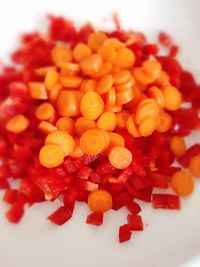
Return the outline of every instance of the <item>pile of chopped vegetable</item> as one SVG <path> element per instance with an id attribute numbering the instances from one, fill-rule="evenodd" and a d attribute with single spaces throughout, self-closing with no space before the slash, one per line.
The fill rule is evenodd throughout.
<path id="1" fill-rule="evenodd" d="M 195 81 L 192 74 L 184 69 L 175 58 L 179 48 L 165 32 L 159 34 L 160 45 L 166 48 L 167 55 L 159 56 L 159 46 L 154 43 L 148 43 L 143 33 L 122 30 L 118 23 L 116 30 L 109 32 L 95 31 L 91 24 L 86 24 L 78 30 L 71 21 L 63 18 L 50 16 L 49 31 L 45 34 L 34 32 L 22 35 L 21 46 L 12 54 L 13 66 L 4 66 L 0 78 L 0 156 L 1 160 L 0 173 L 0 189 L 6 189 L 3 200 L 11 205 L 5 216 L 11 223 L 18 223 L 24 214 L 24 206 L 46 201 L 52 201 L 59 198 L 62 205 L 47 219 L 55 224 L 62 225 L 72 217 L 75 204 L 77 201 L 86 203 L 91 211 L 85 223 L 100 226 L 103 222 L 104 214 L 111 209 L 118 210 L 124 207 L 127 209 L 127 222 L 119 228 L 119 242 L 130 240 L 133 231 L 143 231 L 143 222 L 140 215 L 141 209 L 136 200 L 140 200 L 152 203 L 153 208 L 172 209 L 180 209 L 180 198 L 191 194 L 194 189 L 193 176 L 200 177 L 200 143 L 187 148 L 184 139 L 191 131 L 200 129 L 200 87 Z M 175 193 L 157 194 L 153 193 L 154 188 L 167 189 L 169 186 Z M 12 184 L 13 179 L 20 179 L 19 189 L 13 189 Z M 184 169 L 174 166 L 175 159 Z M 186 109 L 182 103 L 189 103 Z"/>

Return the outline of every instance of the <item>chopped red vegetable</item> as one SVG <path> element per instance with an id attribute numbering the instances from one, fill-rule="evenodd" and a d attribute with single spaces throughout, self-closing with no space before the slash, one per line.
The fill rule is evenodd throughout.
<path id="1" fill-rule="evenodd" d="M 155 209 L 180 209 L 180 198 L 192 193 L 194 189 L 193 175 L 199 178 L 200 144 L 195 144 L 187 148 L 183 137 L 200 128 L 200 87 L 192 74 L 182 66 L 176 58 L 179 48 L 167 33 L 161 31 L 158 37 L 159 42 L 167 50 L 166 55 L 159 55 L 159 44 L 149 43 L 143 33 L 123 30 L 116 15 L 112 16 L 117 29 L 110 32 L 95 30 L 91 24 L 85 24 L 79 30 L 71 20 L 49 15 L 49 29 L 45 35 L 35 31 L 22 35 L 20 46 L 11 56 L 13 64 L 2 68 L 0 76 L 0 189 L 6 190 L 3 199 L 10 207 L 5 217 L 12 223 L 19 223 L 24 213 L 24 205 L 59 199 L 61 206 L 49 216 L 48 220 L 60 226 L 71 218 L 77 202 L 86 202 L 92 213 L 87 216 L 86 224 L 102 225 L 105 212 L 126 207 L 128 223 L 119 227 L 119 242 L 129 241 L 133 231 L 143 231 L 143 222 L 140 213 L 143 207 L 142 201 L 152 204 Z M 175 194 L 156 194 L 152 193 L 155 188 L 165 190 L 170 187 Z M 13 186 L 13 179 L 19 179 L 20 183 L 17 189 Z M 175 161 L 188 170 L 191 174 L 174 165 Z M 186 103 L 191 104 L 187 109 L 182 106 Z M 140 206 L 136 200 L 141 200 Z"/>

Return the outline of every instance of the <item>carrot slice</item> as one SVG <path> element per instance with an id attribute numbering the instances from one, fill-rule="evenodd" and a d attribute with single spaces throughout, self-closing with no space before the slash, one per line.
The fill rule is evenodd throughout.
<path id="1" fill-rule="evenodd" d="M 86 58 L 92 54 L 92 52 L 90 48 L 90 47 L 83 43 L 80 43 L 76 45 L 73 51 L 73 55 L 75 59 L 77 62 L 81 62 L 82 60 Z"/>
<path id="2" fill-rule="evenodd" d="M 168 131 L 172 125 L 172 118 L 168 113 L 164 112 L 160 112 L 158 119 L 157 125 L 156 128 L 157 131 L 163 133 Z"/>
<path id="3" fill-rule="evenodd" d="M 90 129 L 84 132 L 81 137 L 80 140 L 80 146 L 83 152 L 89 155 L 96 155 L 102 152 L 106 149 L 108 145 L 108 141 L 106 137 L 105 131 L 98 129 L 94 128 L 96 129 Z"/>
<path id="4" fill-rule="evenodd" d="M 48 97 L 46 89 L 43 83 L 39 82 L 29 82 L 28 87 L 29 85 L 29 89 L 30 97 L 34 99 L 39 99 L 44 100 L 48 99 Z"/>
<path id="5" fill-rule="evenodd" d="M 81 100 L 80 107 L 81 114 L 86 118 L 88 119 L 95 120 L 102 114 L 104 107 L 104 103 L 102 99 L 99 95 L 98 93 L 94 92 L 87 92 L 82 98 Z"/>
<path id="6" fill-rule="evenodd" d="M 63 90 L 59 95 L 56 104 L 57 110 L 60 116 L 64 116 L 73 117 L 79 116 L 80 112 L 80 99 L 81 97 L 80 92 L 79 92 L 72 90 Z"/>
<path id="7" fill-rule="evenodd" d="M 10 118 L 6 124 L 6 130 L 17 134 L 22 132 L 27 129 L 30 123 L 28 119 L 22 114 L 18 114 L 18 115 L 13 116 L 15 117 Z"/>
<path id="8" fill-rule="evenodd" d="M 84 153 L 81 149 L 80 145 L 80 141 L 78 137 L 74 137 L 75 145 L 73 150 L 71 154 L 69 155 L 73 158 L 80 158 Z"/>
<path id="9" fill-rule="evenodd" d="M 101 56 L 104 62 L 109 62 L 114 63 L 116 59 L 117 54 L 115 48 L 112 46 L 104 45 L 102 46 L 101 46 L 99 50 L 98 51 L 98 52 Z"/>
<path id="10" fill-rule="evenodd" d="M 45 134 L 48 134 L 58 129 L 54 126 L 54 125 L 50 123 L 45 121 L 41 121 L 39 125 L 38 124 L 38 129 Z"/>
<path id="11" fill-rule="evenodd" d="M 66 156 L 72 153 L 75 144 L 74 140 L 72 136 L 66 132 L 60 131 L 58 130 L 53 132 L 49 134 L 48 134 L 45 140 L 45 144 L 55 144 L 60 146 L 64 152 Z"/>
<path id="12" fill-rule="evenodd" d="M 149 117 L 145 119 L 139 124 L 138 129 L 141 135 L 145 137 L 148 136 L 150 136 L 156 128 L 157 124 L 157 118 L 155 117 Z"/>
<path id="13" fill-rule="evenodd" d="M 106 101 L 105 101 L 107 106 L 114 106 L 116 103 L 116 92 L 114 87 L 112 87 L 106 94 Z"/>
<path id="14" fill-rule="evenodd" d="M 155 58 L 153 59 L 147 60 L 143 62 L 142 66 L 144 71 L 146 74 L 157 78 L 158 77 L 159 77 L 161 70 L 161 65 Z"/>
<path id="15" fill-rule="evenodd" d="M 153 87 L 150 87 L 148 91 L 148 95 L 152 98 L 154 98 L 158 104 L 160 108 L 164 108 L 165 106 L 165 100 L 164 96 L 162 92 L 158 87 L 154 86 L 151 86 Z"/>
<path id="16" fill-rule="evenodd" d="M 58 45 L 54 47 L 51 52 L 51 56 L 52 60 L 56 66 L 62 62 L 71 62 L 73 58 L 73 56 L 72 52 L 70 48 L 64 45 Z"/>
<path id="17" fill-rule="evenodd" d="M 91 210 L 91 211 L 96 212 L 106 212 L 112 208 L 112 198 L 111 194 L 107 191 L 105 190 L 99 189 L 95 191 L 90 193 L 88 197 L 88 205 Z"/>
<path id="18" fill-rule="evenodd" d="M 74 76 L 76 75 L 72 76 L 70 75 L 66 75 L 64 76 L 60 76 L 59 81 L 63 87 L 70 88 L 76 88 L 80 86 L 83 80 L 84 79 L 79 76 Z"/>
<path id="19" fill-rule="evenodd" d="M 189 165 L 189 169 L 192 174 L 193 175 L 197 177 L 200 177 L 200 155 L 197 155 L 193 157 L 192 158 Z"/>
<path id="20" fill-rule="evenodd" d="M 74 75 L 80 72 L 80 65 L 75 63 L 67 62 L 62 62 L 58 63 L 58 65 L 61 69 L 61 76 L 62 74 L 65 75 Z"/>
<path id="21" fill-rule="evenodd" d="M 96 127 L 96 124 L 94 120 L 91 120 L 84 117 L 80 117 L 76 120 L 75 125 L 75 131 L 76 135 L 81 136 L 86 130 L 91 129 Z"/>
<path id="22" fill-rule="evenodd" d="M 162 91 L 164 95 L 165 101 L 165 108 L 171 111 L 174 111 L 180 108 L 182 98 L 180 93 L 176 87 L 172 86 L 165 86 Z"/>
<path id="23" fill-rule="evenodd" d="M 97 72 L 101 69 L 103 62 L 101 56 L 98 54 L 93 54 L 89 56 L 84 59 L 80 62 L 80 67 L 83 74 L 87 75 L 91 75 Z"/>
<path id="24" fill-rule="evenodd" d="M 135 120 L 133 116 L 134 115 L 130 115 L 127 119 L 126 122 L 126 127 L 128 132 L 135 137 L 140 137 L 141 135 L 137 128 L 136 123 L 135 125 Z"/>
<path id="25" fill-rule="evenodd" d="M 114 130 L 116 127 L 117 123 L 117 119 L 115 113 L 110 111 L 105 111 L 107 112 L 102 113 L 98 120 L 97 121 L 97 126 L 102 129 L 106 131 L 114 131 Z"/>
<path id="26" fill-rule="evenodd" d="M 138 67 L 134 69 L 133 73 L 134 77 L 136 80 L 137 81 L 142 84 L 147 85 L 154 82 L 157 79 L 153 76 L 151 76 L 145 73 L 142 67 Z"/>
<path id="27" fill-rule="evenodd" d="M 101 32 L 95 32 L 91 34 L 90 35 L 88 39 L 88 45 L 94 52 L 98 51 L 98 50 L 102 45 L 106 39 L 108 39 L 107 35 L 105 33 Z"/>
<path id="28" fill-rule="evenodd" d="M 38 106 L 35 112 L 35 115 L 37 119 L 42 120 L 48 120 L 54 116 L 55 110 L 53 106 L 53 104 L 52 106 L 49 102 L 45 102 L 47 103 L 44 103 Z"/>
<path id="29" fill-rule="evenodd" d="M 118 146 L 123 147 L 125 146 L 125 142 L 123 136 L 122 136 L 119 134 L 112 132 L 110 132 L 108 133 L 110 138 L 109 145 L 107 149 L 107 151 L 109 151 L 114 147 Z"/>
<path id="30" fill-rule="evenodd" d="M 104 62 L 100 68 L 99 71 L 96 72 L 91 75 L 92 78 L 97 79 L 98 79 L 104 76 L 105 75 L 110 74 L 113 68 L 113 67 L 112 63 L 108 62 Z"/>
<path id="31" fill-rule="evenodd" d="M 75 129 L 75 123 L 73 119 L 69 117 L 61 117 L 57 120 L 56 125 L 56 126 L 58 130 L 66 132 L 70 134 L 70 135 L 74 135 Z"/>
<path id="32" fill-rule="evenodd" d="M 130 112 L 127 111 L 127 110 L 123 110 L 121 111 L 116 114 L 117 120 L 117 127 L 119 127 L 121 129 L 125 129 L 126 127 L 126 122 L 129 116 L 130 116 Z"/>
<path id="33" fill-rule="evenodd" d="M 116 97 L 116 101 L 117 105 L 121 105 L 129 103 L 134 97 L 134 94 L 132 88 L 130 88 L 124 91 L 118 92 L 117 91 Z"/>
<path id="34" fill-rule="evenodd" d="M 174 155 L 179 156 L 184 155 L 186 151 L 186 145 L 184 139 L 180 136 L 175 136 L 171 139 L 170 144 L 171 151 L 172 151 Z"/>
<path id="35" fill-rule="evenodd" d="M 131 72 L 127 70 L 123 70 L 119 72 L 118 72 L 113 75 L 114 79 L 114 84 L 118 86 L 122 85 L 128 82 L 132 77 L 131 73 L 129 73 Z"/>
<path id="36" fill-rule="evenodd" d="M 108 155 L 109 161 L 111 164 L 113 166 L 118 169 L 124 169 L 128 167 L 132 161 L 132 155 L 130 151 L 127 148 L 119 146 L 115 146 L 117 147 L 112 148 Z"/>
<path id="37" fill-rule="evenodd" d="M 62 164 L 62 163 L 64 159 L 65 154 L 61 147 L 55 144 L 48 144 L 44 146 L 43 146 L 40 151 L 39 154 L 39 160 L 41 164 L 42 165 L 47 168 L 51 168 L 56 167 Z"/>
<path id="38" fill-rule="evenodd" d="M 147 104 L 142 106 L 139 106 L 136 110 L 135 117 L 135 121 L 138 125 L 139 124 L 145 119 L 149 117 L 154 117 L 158 119 L 159 113 L 159 109 L 157 104 L 155 101 L 155 105 L 151 104 Z"/>
<path id="39" fill-rule="evenodd" d="M 135 56 L 134 54 L 130 49 L 126 48 L 122 48 L 118 50 L 117 53 L 116 59 L 114 64 L 118 67 L 123 69 L 127 68 L 131 68 L 134 65 L 135 61 Z"/>
<path id="40" fill-rule="evenodd" d="M 184 171 L 177 171 L 172 177 L 171 181 L 171 185 L 176 194 L 180 195 L 181 196 L 186 196 L 190 195 L 193 192 L 194 188 L 194 183 L 193 179 L 191 175 Z"/>
<path id="41" fill-rule="evenodd" d="M 60 92 L 63 87 L 60 83 L 56 83 L 53 87 L 50 92 L 50 97 L 49 95 L 50 100 L 54 101 L 57 100 L 58 96 Z"/>
<path id="42" fill-rule="evenodd" d="M 56 66 L 46 66 L 48 67 L 43 67 L 35 69 L 34 71 L 37 75 L 42 77 L 45 76 L 46 76 L 46 75 L 50 69 L 52 69 L 56 71 Z"/>
<path id="43" fill-rule="evenodd" d="M 50 68 L 47 72 L 47 74 L 45 76 L 44 84 L 46 88 L 46 89 L 50 91 L 57 82 L 58 80 L 59 75 L 57 71 L 52 68 Z"/>
<path id="44" fill-rule="evenodd" d="M 96 80 L 92 79 L 87 79 L 83 81 L 81 85 L 80 90 L 84 92 L 94 91 L 96 90 L 97 82 Z"/>
<path id="45" fill-rule="evenodd" d="M 101 94 L 105 94 L 107 92 L 111 89 L 114 82 L 114 80 L 112 76 L 113 75 L 106 75 L 104 76 L 98 81 L 96 89 L 97 93 Z"/>

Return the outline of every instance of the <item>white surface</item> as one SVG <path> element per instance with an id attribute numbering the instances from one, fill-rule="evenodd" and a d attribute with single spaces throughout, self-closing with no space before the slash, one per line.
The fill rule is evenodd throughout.
<path id="1" fill-rule="evenodd" d="M 104 225 L 98 229 L 85 224 L 85 218 L 89 212 L 87 208 L 80 205 L 76 208 L 73 218 L 69 223 L 61 227 L 57 227 L 49 223 L 45 218 L 54 210 L 56 203 L 36 205 L 27 210 L 25 217 L 19 225 L 11 225 L 4 219 L 3 214 L 7 207 L 0 201 L 0 267 L 33 267 L 37 266 L 58 267 L 123 267 L 176 267 L 180 266 L 189 267 L 195 267 L 200 266 L 200 216 L 200 181 L 197 181 L 195 193 L 182 201 L 182 208 L 181 212 L 158 210 L 153 210 L 149 204 L 143 204 L 143 219 L 147 225 L 143 233 L 133 233 L 132 241 L 120 245 L 117 241 L 118 229 L 119 225 L 126 222 L 126 211 L 106 213 Z M 118 11 L 124 26 L 142 30 L 152 39 L 155 33 L 161 29 L 169 31 L 182 48 L 180 57 L 185 66 L 198 75 L 200 71 L 199 55 L 200 39 L 199 33 L 200 19 L 199 15 L 200 5 L 200 0 L 138 0 L 134 1 L 120 0 L 103 0 L 99 1 L 77 0 L 34 0 L 15 1 L 11 0 L 1 1 L 0 16 L 0 54 L 1 58 L 13 48 L 16 38 L 20 32 L 36 28 L 43 17 L 47 12 L 66 15 L 79 21 L 89 20 L 99 25 L 102 18 L 109 17 L 112 11 Z M 200 137 L 196 136 L 196 140 L 200 141 Z M 195 140 L 190 138 L 189 142 Z"/>

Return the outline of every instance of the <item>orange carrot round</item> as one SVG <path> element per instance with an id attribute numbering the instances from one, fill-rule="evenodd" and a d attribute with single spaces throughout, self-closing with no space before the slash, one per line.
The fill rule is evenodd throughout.
<path id="1" fill-rule="evenodd" d="M 75 125 L 75 132 L 77 136 L 81 136 L 86 130 L 91 129 L 96 127 L 96 124 L 94 120 L 91 120 L 84 117 L 80 117 L 76 120 Z"/>
<path id="2" fill-rule="evenodd" d="M 98 127 L 104 130 L 109 131 L 114 131 L 114 130 L 116 127 L 117 123 L 117 119 L 115 113 L 110 111 L 105 111 L 107 112 L 102 113 L 98 120 L 97 121 L 97 127 Z"/>
<path id="3" fill-rule="evenodd" d="M 82 70 L 83 74 L 87 75 L 91 75 L 97 72 L 101 69 L 103 62 L 101 56 L 98 54 L 93 54 L 89 56 L 84 59 L 80 62 L 81 72 Z"/>
<path id="4" fill-rule="evenodd" d="M 57 65 L 61 62 L 71 62 L 73 58 L 73 56 L 72 52 L 70 48 L 64 45 L 58 45 L 56 46 L 52 49 L 51 54 L 52 61 L 53 61 L 55 65 Z"/>
<path id="5" fill-rule="evenodd" d="M 69 117 L 60 117 L 56 122 L 56 126 L 58 130 L 67 132 L 68 133 L 71 135 L 74 135 L 75 129 L 75 123 L 73 119 Z"/>
<path id="6" fill-rule="evenodd" d="M 99 189 L 95 191 L 90 193 L 88 197 L 88 205 L 91 210 L 91 211 L 96 212 L 106 212 L 112 208 L 112 198 L 111 194 L 107 191 L 105 190 Z"/>
<path id="7" fill-rule="evenodd" d="M 84 43 L 80 43 L 76 45 L 73 51 L 73 55 L 75 59 L 77 62 L 81 62 L 84 59 L 91 55 L 92 53 L 91 49 L 85 44 Z"/>
<path id="8" fill-rule="evenodd" d="M 183 155 L 184 153 L 185 155 L 186 150 L 186 146 L 185 142 L 183 138 L 179 136 L 175 136 L 171 139 L 170 144 L 171 151 L 172 151 L 174 155 L 179 156 Z"/>
<path id="9" fill-rule="evenodd" d="M 192 174 L 193 175 L 197 177 L 200 177 L 200 155 L 197 155 L 193 157 L 192 158 L 189 165 L 189 169 Z"/>
<path id="10" fill-rule="evenodd" d="M 22 114 L 18 114 L 18 115 L 13 116 L 15 117 L 10 118 L 6 124 L 6 130 L 12 132 L 16 134 L 20 133 L 27 129 L 30 123 L 28 119 Z"/>
<path id="11" fill-rule="evenodd" d="M 35 112 L 35 115 L 37 119 L 42 120 L 48 120 L 54 116 L 55 110 L 53 106 L 53 104 L 52 106 L 49 102 L 45 102 L 47 103 L 44 103 L 38 106 Z"/>
<path id="12" fill-rule="evenodd" d="M 108 158 L 109 156 L 109 161 L 111 164 L 113 166 L 118 169 L 123 169 L 127 168 L 130 164 L 132 160 L 132 155 L 130 151 L 127 148 L 119 146 L 115 146 L 117 147 L 112 148 L 109 153 Z"/>
<path id="13" fill-rule="evenodd" d="M 157 131 L 163 133 L 163 132 L 167 132 L 170 128 L 172 125 L 172 119 L 170 115 L 168 113 L 164 112 L 160 112 L 159 115 L 156 128 Z"/>
<path id="14" fill-rule="evenodd" d="M 59 145 L 53 144 L 48 144 L 44 146 L 43 146 L 40 151 L 39 156 L 39 160 L 41 164 L 42 165 L 47 168 L 51 168 L 56 167 L 62 164 L 62 163 L 64 159 L 65 154 L 61 147 Z"/>
<path id="15" fill-rule="evenodd" d="M 91 34 L 90 35 L 88 39 L 88 45 L 94 52 L 98 51 L 98 50 L 107 38 L 108 38 L 106 34 L 102 32 L 95 32 Z"/>
<path id="16" fill-rule="evenodd" d="M 177 171 L 172 177 L 171 181 L 171 185 L 176 194 L 180 195 L 181 196 L 187 196 L 191 194 L 193 192 L 194 188 L 194 184 L 193 179 L 191 175 L 184 171 Z"/>
<path id="17" fill-rule="evenodd" d="M 129 68 L 130 68 L 134 65 L 135 61 L 135 56 L 134 54 L 130 49 L 126 48 L 122 48 L 117 51 L 117 54 L 116 59 L 114 63 L 114 64 L 120 68 L 124 69 Z"/>
<path id="18" fill-rule="evenodd" d="M 180 108 L 181 102 L 181 95 L 177 88 L 169 85 L 170 86 L 165 86 L 162 90 L 165 100 L 165 108 L 171 111 L 174 111 Z"/>

